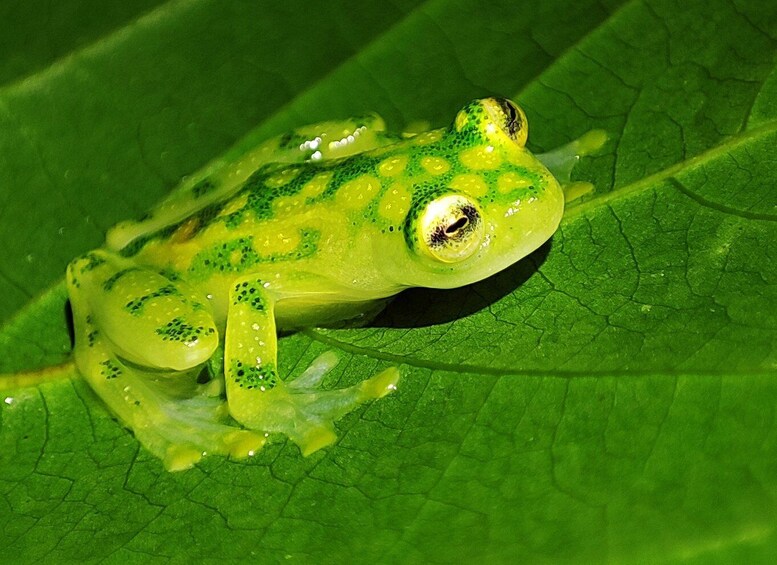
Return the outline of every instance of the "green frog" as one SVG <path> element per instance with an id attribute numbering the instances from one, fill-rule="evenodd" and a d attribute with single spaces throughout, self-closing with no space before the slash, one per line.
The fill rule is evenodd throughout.
<path id="1" fill-rule="evenodd" d="M 109 408 L 169 470 L 188 469 L 208 453 L 247 458 L 262 448 L 269 433 L 284 433 L 307 455 L 336 441 L 334 422 L 361 404 L 395 391 L 401 372 L 394 366 L 346 389 L 322 390 L 319 383 L 337 361 L 332 353 L 323 354 L 298 378 L 286 381 L 277 368 L 277 331 L 363 317 L 386 299 L 409 287 L 453 288 L 479 281 L 513 264 L 542 245 L 557 229 L 565 207 L 562 187 L 543 162 L 525 148 L 528 130 L 525 113 L 509 99 L 487 98 L 471 102 L 457 113 L 450 127 L 413 134 L 388 134 L 382 119 L 375 115 L 303 127 L 252 147 L 240 146 L 187 179 L 140 221 L 121 223 L 108 233 L 105 246 L 72 260 L 66 273 L 74 320 L 76 366 Z M 548 160 L 567 171 L 580 155 L 600 145 L 604 138 L 595 135 L 553 154 Z"/>

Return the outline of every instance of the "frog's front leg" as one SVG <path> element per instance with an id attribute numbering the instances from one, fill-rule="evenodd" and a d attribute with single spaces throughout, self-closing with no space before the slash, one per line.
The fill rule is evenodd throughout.
<path id="1" fill-rule="evenodd" d="M 143 446 L 162 459 L 169 470 L 188 469 L 206 453 L 246 456 L 263 446 L 264 436 L 230 425 L 225 403 L 196 382 L 200 369 L 218 347 L 218 335 L 208 308 L 196 293 L 182 282 L 172 280 L 107 251 L 97 250 L 75 260 L 68 267 L 67 282 L 73 313 L 76 337 L 75 358 L 79 370 L 108 407 L 130 428 Z"/>
<path id="2" fill-rule="evenodd" d="M 602 130 L 591 130 L 580 137 L 567 144 L 545 153 L 535 155 L 548 168 L 551 173 L 560 183 L 564 192 L 565 201 L 569 203 L 593 191 L 595 187 L 591 183 L 579 181 L 571 182 L 571 174 L 574 167 L 582 157 L 592 154 L 599 150 L 607 140 L 607 134 Z"/>
<path id="3" fill-rule="evenodd" d="M 334 422 L 364 402 L 381 397 L 395 390 L 400 373 L 394 366 L 361 383 L 348 388 L 322 391 L 315 388 L 321 379 L 335 363 L 333 354 L 324 354 L 297 380 L 286 383 L 279 376 L 277 369 L 277 341 L 274 317 L 274 302 L 264 283 L 257 278 L 244 278 L 236 282 L 231 290 L 225 342 L 224 366 L 229 410 L 234 419 L 250 429 L 283 433 L 297 443 L 303 454 L 307 455 L 334 442 L 336 438 Z"/>

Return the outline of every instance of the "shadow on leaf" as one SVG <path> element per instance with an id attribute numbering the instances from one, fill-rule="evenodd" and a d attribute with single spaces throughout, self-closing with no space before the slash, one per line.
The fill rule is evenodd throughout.
<path id="1" fill-rule="evenodd" d="M 478 283 L 454 289 L 439 289 L 417 288 L 407 290 L 396 297 L 368 326 L 373 327 L 402 328 L 415 328 L 447 323 L 473 314 L 489 306 L 514 291 L 533 275 L 546 259 L 551 248 L 550 240 L 533 253 L 502 271 Z"/>

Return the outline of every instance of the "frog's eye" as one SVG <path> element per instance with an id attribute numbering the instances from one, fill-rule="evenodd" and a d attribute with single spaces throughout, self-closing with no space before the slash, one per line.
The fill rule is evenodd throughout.
<path id="1" fill-rule="evenodd" d="M 525 114 L 522 109 L 510 100 L 507 99 L 495 98 L 492 104 L 486 106 L 495 124 L 499 126 L 508 136 L 521 146 L 525 145 L 528 135 L 528 123 Z"/>
<path id="2" fill-rule="evenodd" d="M 425 251 L 434 258 L 443 262 L 455 262 L 463 260 L 471 256 L 479 247 L 483 240 L 484 232 L 484 226 L 480 212 L 475 202 L 464 196 L 449 194 L 431 201 L 422 212 L 417 227 L 418 240 Z"/>

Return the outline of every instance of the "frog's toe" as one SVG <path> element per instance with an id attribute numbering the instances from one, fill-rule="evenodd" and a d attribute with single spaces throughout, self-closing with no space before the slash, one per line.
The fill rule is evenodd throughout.
<path id="1" fill-rule="evenodd" d="M 361 385 L 362 401 L 365 401 L 380 398 L 396 390 L 401 376 L 398 367 L 391 367 L 365 381 Z"/>
<path id="2" fill-rule="evenodd" d="M 333 444 L 337 440 L 337 435 L 332 425 L 324 422 L 320 422 L 295 431 L 289 436 L 298 446 L 303 456 L 307 456 L 323 448 Z"/>
<path id="3" fill-rule="evenodd" d="M 228 449 L 229 456 L 235 459 L 241 459 L 251 457 L 261 450 L 266 442 L 267 434 L 262 434 L 249 430 L 244 430 L 236 430 L 230 434 L 225 439 L 225 443 Z"/>
<path id="4" fill-rule="evenodd" d="M 183 445 L 169 445 L 165 453 L 163 458 L 163 464 L 168 471 L 174 472 L 186 470 L 192 468 L 195 464 L 201 460 L 203 455 L 202 451 L 191 446 Z"/>
<path id="5" fill-rule="evenodd" d="M 288 388 L 299 390 L 317 386 L 326 374 L 337 365 L 339 360 L 336 354 L 330 350 L 317 357 L 305 371 L 297 378 L 288 384 Z"/>

